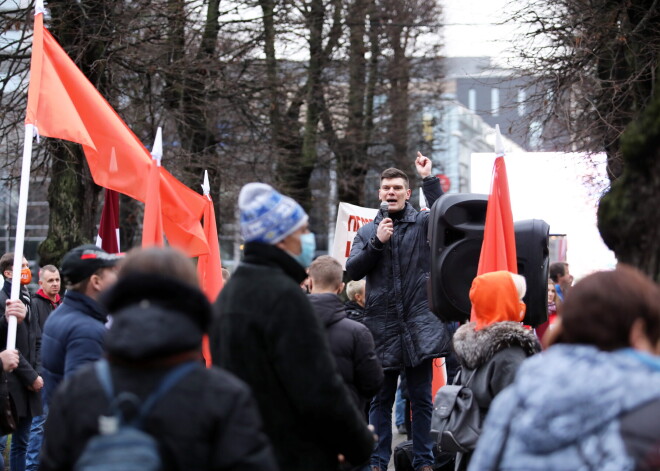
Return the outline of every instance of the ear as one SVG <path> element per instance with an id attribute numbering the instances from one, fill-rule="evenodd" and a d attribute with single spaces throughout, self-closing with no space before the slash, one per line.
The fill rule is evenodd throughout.
<path id="1" fill-rule="evenodd" d="M 88 287 L 93 288 L 96 292 L 101 291 L 101 278 L 100 276 L 96 274 L 92 274 L 89 280 Z"/>
<path id="2" fill-rule="evenodd" d="M 346 284 L 342 282 L 339 287 L 338 290 L 337 294 L 339 295 L 340 294 L 344 291 L 345 285 Z"/>
<path id="3" fill-rule="evenodd" d="M 410 188 L 406 190 L 406 200 L 409 200 L 410 199 L 412 194 L 412 190 Z"/>
<path id="4" fill-rule="evenodd" d="M 646 334 L 646 324 L 644 320 L 639 318 L 634 321 L 629 334 L 629 343 L 634 349 L 654 354 L 654 349 L 652 344 Z"/>

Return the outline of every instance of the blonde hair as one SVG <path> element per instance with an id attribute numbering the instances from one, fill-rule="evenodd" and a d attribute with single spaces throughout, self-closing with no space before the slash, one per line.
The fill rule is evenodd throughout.
<path id="1" fill-rule="evenodd" d="M 518 274 L 510 273 L 512 279 L 516 288 L 518 295 L 519 299 L 522 300 L 526 293 L 526 280 L 523 276 Z"/>
<path id="2" fill-rule="evenodd" d="M 351 281 L 347 284 L 346 291 L 347 298 L 351 301 L 355 301 L 356 295 L 364 290 L 367 282 L 363 279 L 356 281 Z"/>

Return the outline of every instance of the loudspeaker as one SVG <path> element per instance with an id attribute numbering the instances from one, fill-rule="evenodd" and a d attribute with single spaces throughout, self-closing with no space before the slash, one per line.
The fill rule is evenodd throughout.
<path id="1" fill-rule="evenodd" d="M 430 308 L 441 320 L 464 322 L 469 319 L 471 307 L 469 296 L 469 288 L 476 275 L 483 237 L 483 233 L 488 199 L 488 195 L 474 194 L 445 194 L 435 202 L 431 210 L 428 231 L 428 238 L 431 250 L 431 272 L 427 287 Z"/>
<path id="2" fill-rule="evenodd" d="M 443 321 L 465 322 L 469 320 L 471 308 L 469 292 L 473 280 L 476 276 L 481 249 L 487 207 L 488 195 L 476 194 L 448 194 L 438 199 L 432 208 L 429 221 L 428 235 L 431 251 L 431 272 L 427 287 L 430 310 Z M 547 290 L 549 225 L 542 220 L 527 220 L 514 223 L 517 257 L 518 273 L 526 278 L 527 292 L 523 300 L 527 305 L 524 323 L 535 327 L 547 320 Z"/>
<path id="3" fill-rule="evenodd" d="M 547 321 L 547 295 L 549 260 L 549 226 L 545 221 L 535 219 L 514 222 L 516 246 L 518 273 L 525 276 L 528 291 L 523 299 L 526 305 L 526 312 L 523 324 L 535 327 Z"/>

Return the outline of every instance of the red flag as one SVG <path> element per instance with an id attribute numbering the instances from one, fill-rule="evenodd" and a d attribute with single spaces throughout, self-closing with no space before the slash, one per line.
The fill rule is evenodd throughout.
<path id="1" fill-rule="evenodd" d="M 222 270 L 220 252 L 213 203 L 210 197 L 208 197 L 207 205 L 204 212 L 204 230 L 209 246 L 209 254 L 199 256 L 197 267 L 198 275 L 201 287 L 208 298 L 210 302 L 214 302 L 223 286 Z"/>
<path id="2" fill-rule="evenodd" d="M 36 14 L 35 20 L 26 124 L 33 124 L 40 135 L 73 141 L 82 145 L 95 183 L 145 202 L 147 198 L 146 182 L 148 178 L 151 161 L 150 153 L 78 68 L 43 25 L 43 14 Z M 206 204 L 202 196 L 183 185 L 162 168 L 159 177 L 163 226 L 170 243 L 182 249 L 192 256 L 208 253 L 208 247 L 200 221 Z M 116 154 L 116 171 L 111 170 L 111 155 Z"/>
<path id="3" fill-rule="evenodd" d="M 96 245 L 100 247 L 108 253 L 120 253 L 119 230 L 119 193 L 113 190 L 105 189 L 104 204 L 101 217 Z"/>
<path id="4" fill-rule="evenodd" d="M 160 247 L 164 246 L 162 217 L 160 191 L 160 173 L 161 167 L 157 165 L 155 159 L 152 164 L 147 182 L 147 197 L 145 203 L 143 223 L 142 242 L 142 248 L 146 247 L 155 246 Z"/>
<path id="5" fill-rule="evenodd" d="M 517 273 L 517 263 L 514 227 L 505 162 L 503 156 L 498 156 L 494 162 L 491 190 L 488 201 L 483 241 L 480 256 L 477 275 L 493 271 L 506 270 L 513 273 Z"/>

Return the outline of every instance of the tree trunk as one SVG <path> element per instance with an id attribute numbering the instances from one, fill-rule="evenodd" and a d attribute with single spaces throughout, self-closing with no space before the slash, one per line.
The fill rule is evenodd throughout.
<path id="1" fill-rule="evenodd" d="M 409 94 L 410 68 L 409 59 L 406 55 L 405 46 L 405 31 L 402 25 L 395 24 L 388 27 L 388 35 L 393 52 L 393 57 L 388 70 L 390 85 L 389 99 L 390 103 L 391 119 L 388 131 L 388 136 L 393 148 L 393 161 L 395 166 L 407 173 L 411 164 L 411 160 L 408 154 L 408 140 L 409 132 L 408 128 L 409 118 Z"/>
<path id="2" fill-rule="evenodd" d="M 348 16 L 351 20 L 349 28 L 349 46 L 348 69 L 349 79 L 348 104 L 348 125 L 346 129 L 342 152 L 337 153 L 338 162 L 337 171 L 342 176 L 339 180 L 338 195 L 340 201 L 358 204 L 362 203 L 364 188 L 364 179 L 367 169 L 367 133 L 365 117 L 366 87 L 366 48 L 365 43 L 367 14 L 371 0 L 354 0 L 348 11 Z"/>
<path id="3" fill-rule="evenodd" d="M 38 250 L 41 265 L 48 264 L 58 265 L 63 255 L 75 246 L 93 241 L 96 235 L 97 206 L 100 188 L 93 183 L 85 157 L 79 145 L 49 139 L 47 144 L 52 159 L 51 180 L 48 192 L 48 200 L 50 212 L 48 233 Z M 112 5 L 100 0 L 73 3 L 60 0 L 53 0 L 48 3 L 52 13 L 53 22 L 50 29 L 62 46 L 76 61 L 81 70 L 103 95 L 107 85 L 107 78 L 105 72 L 106 48 L 112 37 Z"/>
<path id="4" fill-rule="evenodd" d="M 48 190 L 49 216 L 49 225 L 47 237 L 39 246 L 38 251 L 40 265 L 52 264 L 58 267 L 64 254 L 76 246 L 94 241 L 96 233 L 96 210 L 100 188 L 93 183 L 82 149 L 79 145 L 62 141 L 50 140 L 47 144 L 52 157 L 51 180 Z"/>

